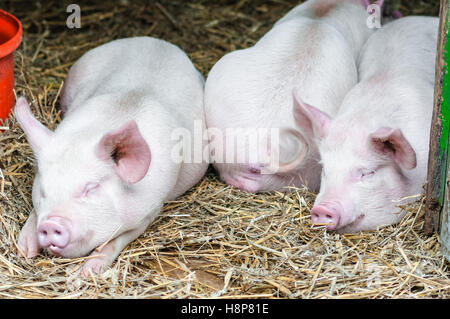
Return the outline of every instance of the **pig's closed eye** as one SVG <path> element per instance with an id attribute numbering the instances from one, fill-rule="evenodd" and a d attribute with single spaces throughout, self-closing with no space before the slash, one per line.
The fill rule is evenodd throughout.
<path id="1" fill-rule="evenodd" d="M 361 175 L 361 179 L 364 179 L 372 177 L 375 173 L 375 170 L 363 169 L 360 171 Z"/>
<path id="2" fill-rule="evenodd" d="M 95 192 L 98 188 L 100 185 L 97 183 L 87 183 L 84 188 L 82 195 L 84 197 L 86 197 L 95 193 Z"/>

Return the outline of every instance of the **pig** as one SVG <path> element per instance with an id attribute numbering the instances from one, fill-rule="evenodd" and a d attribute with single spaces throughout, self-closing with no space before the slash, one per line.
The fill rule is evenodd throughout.
<path id="1" fill-rule="evenodd" d="M 359 72 L 360 82 L 347 94 L 337 115 L 333 117 L 307 102 L 301 95 L 294 92 L 293 112 L 296 123 L 303 128 L 308 140 L 317 144 L 323 168 L 320 191 L 311 210 L 311 216 L 313 224 L 325 226 L 328 231 L 353 232 L 372 230 L 399 222 L 405 213 L 396 208 L 399 204 L 407 204 L 423 191 L 422 186 L 426 179 L 428 160 L 429 140 L 433 101 L 438 24 L 438 19 L 433 17 L 412 16 L 399 19 L 387 24 L 369 38 L 359 61 Z"/>
<path id="2" fill-rule="evenodd" d="M 309 0 L 293 9 L 283 17 L 252 47 L 231 52 L 222 57 L 210 71 L 205 84 L 205 111 L 210 142 L 211 160 L 225 183 L 248 192 L 287 191 L 286 186 L 305 186 L 314 191 L 318 190 L 320 182 L 320 169 L 318 152 L 314 144 L 310 144 L 304 137 L 301 127 L 297 127 L 292 115 L 292 90 L 296 87 L 305 100 L 332 115 L 336 113 L 347 92 L 356 85 L 358 78 L 356 60 L 364 43 L 374 30 L 367 26 L 369 15 L 366 9 L 369 1 L 351 0 Z"/>
<path id="3" fill-rule="evenodd" d="M 37 170 L 32 189 L 33 210 L 19 234 L 18 245 L 26 257 L 36 256 L 42 248 L 55 255 L 70 258 L 91 255 L 81 267 L 81 275 L 101 272 L 112 263 L 125 246 L 142 234 L 159 213 L 165 201 L 174 199 L 196 184 L 203 176 L 208 166 L 207 159 L 198 162 L 174 160 L 171 151 L 177 142 L 171 136 L 172 131 L 179 128 L 192 131 L 196 120 L 204 125 L 200 129 L 205 130 L 203 102 L 204 78 L 195 68 L 185 53 L 178 47 L 165 41 L 150 37 L 132 37 L 109 42 L 93 49 L 84 54 L 69 70 L 60 99 L 65 115 L 59 126 L 52 132 L 34 117 L 25 98 L 19 98 L 15 107 L 15 117 L 25 133 L 37 161 Z"/>

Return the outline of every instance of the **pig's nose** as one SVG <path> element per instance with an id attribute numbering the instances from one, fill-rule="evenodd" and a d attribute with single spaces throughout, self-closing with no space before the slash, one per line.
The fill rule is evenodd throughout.
<path id="1" fill-rule="evenodd" d="M 233 177 L 226 176 L 222 176 L 222 180 L 228 185 L 230 185 L 240 189 L 242 188 L 242 184 L 236 179 Z"/>
<path id="2" fill-rule="evenodd" d="M 69 242 L 70 238 L 70 234 L 67 228 L 63 224 L 60 218 L 54 217 L 46 220 L 41 223 L 38 229 L 38 238 L 40 245 L 44 248 L 48 248 L 53 251 L 57 251 L 66 247 Z"/>
<path id="3" fill-rule="evenodd" d="M 339 211 L 335 209 L 322 205 L 317 205 L 312 208 L 311 212 L 311 216 L 313 224 L 318 225 L 326 225 L 328 231 L 329 230 L 335 230 L 337 227 L 339 223 L 340 217 Z"/>

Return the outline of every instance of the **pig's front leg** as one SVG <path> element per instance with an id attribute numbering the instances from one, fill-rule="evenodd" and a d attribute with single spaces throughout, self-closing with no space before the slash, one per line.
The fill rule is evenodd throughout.
<path id="1" fill-rule="evenodd" d="M 117 257 L 125 247 L 129 243 L 134 240 L 142 234 L 150 223 L 145 223 L 138 228 L 124 233 L 105 244 L 96 249 L 90 254 L 89 258 L 81 268 L 81 275 L 85 277 L 89 276 L 91 272 L 94 273 L 99 273 L 103 271 L 105 267 L 110 266 Z"/>
<path id="2" fill-rule="evenodd" d="M 35 212 L 33 211 L 29 216 L 25 224 L 20 232 L 18 239 L 18 245 L 21 254 L 28 258 L 33 257 L 39 254 L 39 250 L 40 248 L 37 235 L 37 217 Z"/>

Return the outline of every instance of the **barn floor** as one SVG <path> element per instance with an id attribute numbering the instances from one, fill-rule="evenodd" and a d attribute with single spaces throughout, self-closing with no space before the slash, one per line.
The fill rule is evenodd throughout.
<path id="1" fill-rule="evenodd" d="M 10 128 L 0 136 L 0 298 L 306 298 L 450 298 L 450 266 L 440 253 L 439 235 L 425 236 L 424 231 L 423 198 L 418 197 L 416 203 L 402 208 L 408 212 L 400 224 L 383 228 L 378 231 L 339 235 L 311 228 L 309 212 L 315 196 L 304 189 L 295 189 L 291 194 L 271 193 L 253 195 L 233 189 L 220 182 L 212 168 L 200 184 L 175 201 L 168 202 L 160 216 L 141 236 L 124 250 L 114 264 L 103 274 L 84 279 L 76 276 L 83 259 L 68 259 L 42 254 L 30 260 L 19 256 L 16 244 L 17 236 L 31 209 L 31 189 L 35 166 L 34 158 L 21 130 L 12 116 L 5 124 Z M 66 24 L 68 1 L 6 1 L 2 2 L 2 8 L 16 15 L 23 22 L 24 36 L 22 44 L 16 54 L 16 92 L 33 102 L 33 111 L 47 127 L 54 128 L 59 122 L 58 98 L 60 87 L 70 66 L 87 50 L 114 39 L 140 35 L 150 35 L 170 41 L 186 51 L 198 69 L 206 76 L 213 64 L 226 52 L 253 45 L 281 16 L 299 2 L 291 0 L 253 1 L 201 1 L 161 0 L 157 2 L 124 0 L 118 1 L 84 1 L 81 5 L 81 29 L 67 29 Z M 415 14 L 438 15 L 438 1 L 387 1 L 387 10 L 400 9 L 404 15 Z"/>

